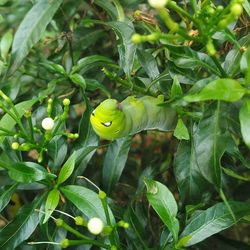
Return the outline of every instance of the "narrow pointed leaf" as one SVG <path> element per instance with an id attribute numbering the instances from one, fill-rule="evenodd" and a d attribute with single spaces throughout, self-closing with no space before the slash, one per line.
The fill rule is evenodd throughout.
<path id="1" fill-rule="evenodd" d="M 37 211 L 35 211 L 40 205 L 44 198 L 44 195 L 43 195 L 31 203 L 26 205 L 21 208 L 16 216 L 13 221 L 12 221 L 0 231 L 0 248 L 3 249 L 15 249 L 18 245 L 24 241 L 29 238 L 36 228 L 39 222 L 39 217 Z"/>
<path id="2" fill-rule="evenodd" d="M 250 103 L 249 99 L 244 99 L 243 104 L 240 110 L 239 119 L 240 117 L 241 132 L 243 139 L 246 145 L 250 148 Z"/>
<path id="3" fill-rule="evenodd" d="M 2 195 L 0 197 L 0 212 L 7 206 L 12 196 L 12 195 L 15 191 L 18 185 L 18 183 L 16 183 L 14 184 L 4 191 Z"/>
<path id="4" fill-rule="evenodd" d="M 181 235 L 181 239 L 188 236 L 189 240 L 183 246 L 190 246 L 202 241 L 210 236 L 228 228 L 237 223 L 241 219 L 245 216 L 250 214 L 250 202 L 235 202 L 231 201 L 233 202 L 229 202 L 229 206 L 230 206 L 235 216 L 236 222 L 227 207 L 224 203 L 219 203 L 199 213 L 198 215 L 194 214 L 194 216 L 190 218 L 189 222 L 185 228 Z"/>
<path id="5" fill-rule="evenodd" d="M 50 217 L 53 212 L 57 206 L 59 202 L 60 196 L 60 192 L 56 189 L 54 189 L 50 191 L 47 197 L 47 199 L 45 205 L 45 215 L 43 223 L 47 222 L 47 221 Z"/>
<path id="6" fill-rule="evenodd" d="M 38 42 L 46 28 L 52 19 L 55 13 L 58 9 L 63 1 L 63 0 L 52 1 L 48 0 L 39 0 L 29 11 L 26 15 L 22 21 L 15 34 L 12 47 L 11 58 L 11 66 L 9 70 L 10 75 L 14 73 L 21 64 L 23 60 L 27 55 L 32 47 Z"/>
<path id="7" fill-rule="evenodd" d="M 126 163 L 131 142 L 132 138 L 132 136 L 128 136 L 128 137 L 121 138 L 112 142 L 108 148 L 108 150 L 105 156 L 103 168 L 103 184 L 105 188 L 105 190 L 109 193 L 117 182 L 118 182 Z"/>
<path id="8" fill-rule="evenodd" d="M 71 175 L 74 170 L 75 163 L 76 159 L 76 156 L 75 151 L 68 159 L 64 164 L 60 171 L 57 182 L 58 185 L 66 181 Z"/>
<path id="9" fill-rule="evenodd" d="M 147 189 L 147 198 L 151 206 L 152 206 L 163 222 L 168 228 L 172 234 L 175 241 L 178 239 L 179 225 L 179 223 L 176 217 L 178 210 L 177 204 L 175 200 L 173 195 L 168 188 L 159 182 L 151 180 L 146 180 L 143 182 L 145 182 Z"/>

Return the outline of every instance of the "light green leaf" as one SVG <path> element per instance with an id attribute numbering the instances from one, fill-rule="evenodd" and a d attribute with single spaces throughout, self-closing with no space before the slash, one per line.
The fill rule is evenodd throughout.
<path id="1" fill-rule="evenodd" d="M 8 60 L 7 59 L 7 56 L 11 46 L 13 40 L 13 36 L 12 31 L 7 31 L 9 32 L 6 32 L 3 36 L 1 40 L 0 46 L 1 56 L 4 61 Z"/>
<path id="2" fill-rule="evenodd" d="M 174 131 L 174 135 L 177 139 L 181 140 L 185 139 L 183 140 L 189 140 L 190 138 L 188 130 L 186 126 L 181 118 L 179 118 L 177 124 L 177 125 Z"/>
<path id="3" fill-rule="evenodd" d="M 9 75 L 13 74 L 18 68 L 21 64 L 23 60 L 27 55 L 32 47 L 37 43 L 43 34 L 47 26 L 50 22 L 63 1 L 64 0 L 58 0 L 54 1 L 48 0 L 39 0 L 29 11 L 26 15 L 22 21 L 15 34 L 12 48 L 11 57 L 11 66 L 9 70 Z"/>
<path id="4" fill-rule="evenodd" d="M 189 222 L 182 233 L 180 241 L 185 237 L 190 237 L 188 241 L 183 242 L 185 247 L 193 245 L 204 240 L 212 235 L 222 231 L 230 227 L 236 223 L 225 203 L 219 203 L 203 211 L 198 214 L 194 214 L 190 219 Z M 233 202 L 228 202 L 228 203 L 234 214 L 237 221 L 238 221 L 245 216 L 250 214 L 250 202 Z"/>
<path id="5" fill-rule="evenodd" d="M 244 52 L 240 61 L 240 68 L 242 73 L 244 73 L 245 77 L 246 84 L 250 85 L 250 48 L 248 48 L 247 51 Z"/>
<path id="6" fill-rule="evenodd" d="M 181 96 L 183 93 L 180 83 L 181 82 L 179 82 L 177 77 L 174 77 L 173 83 L 171 87 L 171 92 L 170 96 L 172 100 L 173 99 L 178 96 Z"/>
<path id="7" fill-rule="evenodd" d="M 132 138 L 132 136 L 128 136 L 128 137 L 121 138 L 114 141 L 109 145 L 107 152 L 105 156 L 103 168 L 103 184 L 107 193 L 110 193 L 115 184 L 117 183 L 121 175 L 126 163 L 131 142 Z"/>
<path id="8" fill-rule="evenodd" d="M 232 102 L 240 100 L 247 91 L 237 80 L 229 79 L 224 78 L 226 79 L 218 79 L 213 81 L 208 84 L 202 89 L 200 93 L 184 96 L 184 100 L 188 102 L 195 102 L 209 100 L 220 100 Z"/>
<path id="9" fill-rule="evenodd" d="M 239 116 L 241 128 L 241 133 L 244 141 L 246 145 L 250 148 L 250 100 L 248 99 L 244 99 L 242 106 L 241 105 Z"/>
<path id="10" fill-rule="evenodd" d="M 150 204 L 159 216 L 163 222 L 168 228 L 172 234 L 175 241 L 177 241 L 178 237 L 179 227 L 179 223 L 176 217 L 178 210 L 177 204 L 173 195 L 167 187 L 159 182 L 151 180 L 144 180 L 145 184 L 147 188 L 147 198 Z"/>
<path id="11" fill-rule="evenodd" d="M 47 199 L 45 205 L 45 216 L 43 222 L 43 223 L 47 222 L 47 221 L 50 217 L 53 212 L 57 206 L 59 202 L 60 196 L 60 192 L 56 189 L 54 189 L 50 191 L 47 197 Z"/>
<path id="12" fill-rule="evenodd" d="M 61 169 L 57 180 L 57 184 L 59 185 L 67 180 L 71 175 L 74 169 L 76 158 L 76 156 L 75 151 L 68 159 L 65 163 Z"/>
<path id="13" fill-rule="evenodd" d="M 84 91 L 86 88 L 86 83 L 85 79 L 79 74 L 75 73 L 74 74 L 70 74 L 69 77 L 71 81 L 77 85 L 79 85 Z"/>

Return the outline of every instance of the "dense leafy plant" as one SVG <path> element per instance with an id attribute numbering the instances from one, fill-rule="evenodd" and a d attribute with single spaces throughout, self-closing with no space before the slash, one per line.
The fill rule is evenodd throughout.
<path id="1" fill-rule="evenodd" d="M 216 1 L 206 0 L 187 0 L 183 1 L 161 0 L 142 1 L 138 0 L 100 0 L 88 1 L 58 0 L 0 0 L 0 84 L 0 105 L 1 109 L 0 132 L 1 151 L 0 156 L 0 226 L 0 248 L 5 249 L 58 249 L 70 247 L 76 249 L 250 249 L 249 230 L 250 200 L 249 195 L 250 102 L 249 98 L 250 70 L 249 27 L 250 5 L 247 0 Z M 111 97 L 121 101 L 132 95 L 156 97 L 161 95 L 165 98 L 158 108 L 175 110 L 175 129 L 171 132 L 148 131 L 135 135 L 128 135 L 113 141 L 100 140 L 93 130 L 90 121 L 91 112 L 103 100 Z M 157 114 L 147 117 L 152 123 L 158 119 Z M 134 114 L 134 124 L 143 124 L 138 121 L 138 114 Z M 148 110 L 153 109 L 148 100 Z"/>

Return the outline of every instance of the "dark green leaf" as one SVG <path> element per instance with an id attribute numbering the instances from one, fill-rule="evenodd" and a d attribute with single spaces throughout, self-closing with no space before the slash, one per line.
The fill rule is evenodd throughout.
<path id="1" fill-rule="evenodd" d="M 247 146 L 250 148 L 250 100 L 248 99 L 244 99 L 243 104 L 241 107 L 239 117 L 240 118 L 241 132 L 243 139 Z"/>
<path id="2" fill-rule="evenodd" d="M 191 68 L 202 67 L 217 75 L 220 75 L 218 69 L 212 59 L 207 55 L 203 53 L 199 52 L 197 52 L 186 46 L 177 46 L 169 44 L 165 45 L 169 50 L 170 56 L 169 60 L 173 61 L 178 67 L 185 68 Z"/>
<path id="3" fill-rule="evenodd" d="M 85 73 L 91 69 L 98 67 L 103 67 L 107 65 L 112 65 L 113 63 L 113 61 L 109 58 L 104 56 L 98 55 L 92 55 L 83 58 L 78 61 L 76 65 L 72 68 L 71 74 L 78 73 L 82 74 L 81 75 Z"/>
<path id="4" fill-rule="evenodd" d="M 57 206 L 59 202 L 60 196 L 60 192 L 56 189 L 54 189 L 50 191 L 47 197 L 45 205 L 45 216 L 43 222 L 43 223 L 47 222 L 47 221 L 50 217 L 53 212 Z"/>
<path id="5" fill-rule="evenodd" d="M 194 145 L 197 163 L 201 172 L 206 180 L 212 183 L 219 189 L 221 185 L 221 165 L 220 161 L 222 156 L 231 142 L 231 137 L 226 133 L 227 129 L 227 117 L 228 107 L 222 103 L 218 102 L 218 103 L 210 106 L 209 110 L 206 111 L 206 114 L 199 124 L 196 131 L 194 133 Z"/>
<path id="6" fill-rule="evenodd" d="M 70 74 L 69 77 L 71 81 L 77 85 L 79 85 L 84 91 L 86 88 L 86 83 L 85 79 L 79 74 L 75 73 L 74 74 Z"/>
<path id="7" fill-rule="evenodd" d="M 218 79 L 211 82 L 202 89 L 200 93 L 185 96 L 183 100 L 190 102 L 195 102 L 209 100 L 220 100 L 227 101 L 231 102 L 240 100 L 247 91 L 238 81 L 232 79 L 228 79 L 224 78 L 226 79 Z"/>
<path id="8" fill-rule="evenodd" d="M 250 50 L 248 47 L 247 52 L 246 50 L 242 56 L 240 63 L 240 67 L 242 73 L 243 72 L 245 75 L 246 84 L 249 84 L 250 82 Z"/>
<path id="9" fill-rule="evenodd" d="M 56 1 L 44 0 L 39 0 L 30 10 L 26 15 L 22 21 L 18 29 L 15 34 L 12 47 L 11 58 L 11 66 L 9 70 L 10 75 L 14 73 L 18 68 L 21 64 L 23 60 L 27 55 L 32 47 L 38 42 L 46 28 L 52 19 L 55 13 L 60 6 L 63 1 L 61 0 Z"/>
<path id="10" fill-rule="evenodd" d="M 16 183 L 14 184 L 4 191 L 2 195 L 0 197 L 0 212 L 7 206 L 10 200 L 12 195 L 15 191 L 18 185 L 18 183 Z"/>
<path id="11" fill-rule="evenodd" d="M 44 198 L 44 194 L 37 199 L 21 208 L 16 216 L 13 221 L 12 221 L 5 227 L 0 231 L 0 248 L 8 250 L 15 249 L 18 245 L 24 241 L 29 238 L 36 228 L 39 222 L 39 217 L 37 211 L 35 211 L 39 206 L 43 200 Z"/>
<path id="12" fill-rule="evenodd" d="M 163 222 L 168 228 L 172 234 L 175 242 L 178 238 L 179 227 L 179 223 L 176 217 L 178 210 L 177 204 L 173 195 L 166 186 L 165 186 L 159 182 L 151 180 L 146 180 L 143 182 L 145 182 L 147 189 L 147 198 L 151 206 L 152 206 Z"/>
<path id="13" fill-rule="evenodd" d="M 128 136 L 128 137 L 121 138 L 112 142 L 108 148 L 108 150 L 105 156 L 103 168 L 103 184 L 107 192 L 110 193 L 115 184 L 118 182 L 126 163 L 131 142 L 132 138 L 132 136 Z"/>
<path id="14" fill-rule="evenodd" d="M 132 71 L 135 55 L 136 50 L 136 46 L 133 42 L 132 44 L 131 38 L 132 36 L 135 32 L 133 24 L 131 21 L 125 21 L 121 22 L 119 21 L 115 21 L 117 22 L 113 22 L 103 23 L 113 28 L 114 31 L 119 38 L 118 50 L 119 54 L 120 62 L 120 66 L 124 71 L 128 78 L 129 76 L 130 78 L 131 69 Z"/>
<path id="15" fill-rule="evenodd" d="M 241 219 L 245 216 L 250 214 L 250 202 L 233 202 L 232 200 L 229 204 L 234 214 L 237 221 L 235 221 L 227 207 L 224 203 L 219 203 L 211 207 L 206 210 L 201 212 L 197 215 L 195 214 L 189 221 L 187 225 L 181 235 L 182 240 L 184 237 L 189 239 L 183 246 L 190 246 L 202 241 L 210 236 L 228 228 L 237 223 Z"/>
<path id="16" fill-rule="evenodd" d="M 72 202 L 72 203 L 84 214 L 89 218 L 96 217 L 102 218 L 101 219 L 106 222 L 106 219 L 105 214 L 102 205 L 97 193 L 96 193 L 91 190 L 81 186 L 72 185 L 68 185 L 68 186 L 61 187 L 60 189 L 68 200 Z M 116 222 L 115 221 L 112 213 L 110 209 L 109 212 L 111 219 L 112 223 Z"/>
<path id="17" fill-rule="evenodd" d="M 8 171 L 10 178 L 18 182 L 29 183 L 30 183 L 46 179 L 50 179 L 56 176 L 53 175 L 48 173 L 45 168 L 40 165 L 36 163 L 30 162 L 20 162 L 14 164 L 9 167 L 9 173 Z"/>
<path id="18" fill-rule="evenodd" d="M 67 180 L 71 175 L 74 170 L 76 158 L 76 155 L 74 151 L 73 153 L 64 164 L 60 171 L 57 181 L 58 186 L 59 185 Z"/>
<path id="19" fill-rule="evenodd" d="M 184 142 L 184 141 L 179 144 L 174 162 L 174 169 L 178 187 L 182 201 L 188 203 L 186 204 L 192 203 L 199 202 L 203 195 L 207 193 L 209 185 L 202 175 L 202 174 L 197 163 L 195 149 L 193 145 L 193 141 L 189 142 Z"/>

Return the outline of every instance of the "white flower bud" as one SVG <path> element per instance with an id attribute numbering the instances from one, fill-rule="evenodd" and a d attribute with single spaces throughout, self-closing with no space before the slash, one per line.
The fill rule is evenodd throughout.
<path id="1" fill-rule="evenodd" d="M 42 127 L 46 130 L 52 130 L 52 129 L 54 126 L 54 120 L 52 118 L 48 117 L 46 119 L 45 117 L 42 121 Z"/>
<path id="2" fill-rule="evenodd" d="M 169 0 L 148 0 L 149 5 L 152 7 L 157 9 L 164 8 L 168 1 Z"/>
<path id="3" fill-rule="evenodd" d="M 91 218 L 88 222 L 87 227 L 90 233 L 95 234 L 93 235 L 97 235 L 101 233 L 104 227 L 104 225 L 101 219 L 96 217 Z"/>

